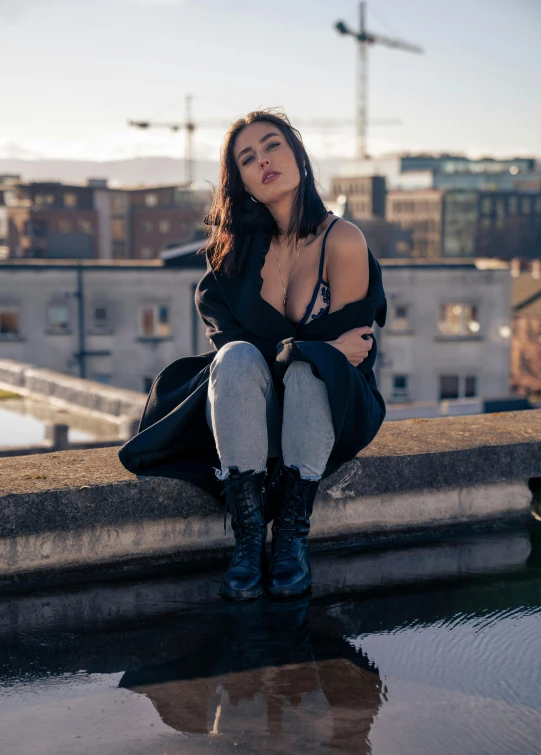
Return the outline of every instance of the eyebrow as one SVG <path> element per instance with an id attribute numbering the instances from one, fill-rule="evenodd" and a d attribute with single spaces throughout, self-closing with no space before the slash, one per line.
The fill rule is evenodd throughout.
<path id="1" fill-rule="evenodd" d="M 274 132 L 269 132 L 269 133 L 262 137 L 258 142 L 262 143 L 273 136 L 280 136 L 278 133 Z M 237 160 L 240 160 L 240 157 L 245 153 L 254 149 L 250 146 L 240 151 L 237 156 Z"/>

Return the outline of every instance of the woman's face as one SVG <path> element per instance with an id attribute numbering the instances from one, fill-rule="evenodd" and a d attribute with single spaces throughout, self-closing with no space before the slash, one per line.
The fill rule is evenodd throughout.
<path id="1" fill-rule="evenodd" d="M 283 135 L 281 129 L 269 122 L 259 121 L 246 126 L 238 135 L 233 146 L 234 155 L 245 190 L 251 194 L 259 201 L 266 204 L 274 202 L 284 195 L 298 188 L 300 181 L 300 174 L 293 151 Z"/>

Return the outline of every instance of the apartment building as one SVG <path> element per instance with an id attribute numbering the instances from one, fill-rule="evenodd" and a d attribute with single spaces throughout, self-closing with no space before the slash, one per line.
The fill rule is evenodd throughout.
<path id="1" fill-rule="evenodd" d="M 194 305 L 194 291 L 202 273 L 200 261 L 199 268 L 182 267 L 168 268 L 160 261 L 90 261 L 2 260 L 0 264 L 0 358 L 11 359 L 139 391 L 147 391 L 157 373 L 176 358 L 204 352 L 211 348 Z"/>
<path id="2" fill-rule="evenodd" d="M 385 205 L 386 187 L 385 178 L 380 176 L 336 176 L 332 178 L 331 191 L 332 199 L 336 200 L 339 196 L 347 198 L 349 213 L 353 219 L 380 218 L 385 218 Z"/>
<path id="3" fill-rule="evenodd" d="M 58 182 L 38 182 L 24 183 L 11 177 L 9 183 L 0 182 L 0 258 L 91 259 L 155 259 L 164 248 L 202 236 L 204 232 L 203 218 L 210 205 L 210 192 L 191 190 L 178 185 L 115 189 L 110 187 L 105 179 L 88 179 L 86 186 L 69 185 Z"/>
<path id="4" fill-rule="evenodd" d="M 375 328 L 379 351 L 376 363 L 378 384 L 386 400 L 391 403 L 438 401 L 468 398 L 492 398 L 509 395 L 511 294 L 512 282 L 508 264 L 497 260 L 479 260 L 465 261 L 456 259 L 443 261 L 403 260 L 385 260 L 381 262 L 388 305 L 388 318 L 384 329 Z"/>
<path id="5" fill-rule="evenodd" d="M 531 262 L 522 273 L 519 266 L 512 265 L 513 269 L 513 306 L 511 352 L 511 391 L 516 394 L 526 396 L 536 401 L 541 401 L 541 260 L 537 259 Z"/>
<path id="6" fill-rule="evenodd" d="M 531 193 L 454 190 L 432 189 L 392 190 L 387 193 L 386 206 L 386 219 L 411 232 L 413 239 L 413 257 L 432 259 L 444 257 L 493 257 L 508 259 L 519 256 L 534 258 L 540 255 L 541 243 L 541 193 Z"/>

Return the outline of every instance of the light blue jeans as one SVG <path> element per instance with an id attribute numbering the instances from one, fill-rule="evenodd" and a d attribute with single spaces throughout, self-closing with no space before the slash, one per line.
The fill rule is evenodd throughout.
<path id="1" fill-rule="evenodd" d="M 283 403 L 276 392 L 268 365 L 260 351 L 254 345 L 244 341 L 235 341 L 227 344 L 218 351 L 211 364 L 206 409 L 207 422 L 214 435 L 221 468 L 215 470 L 217 478 L 223 480 L 229 476 L 229 467 L 237 466 L 240 472 L 251 470 L 257 472 L 266 471 L 267 457 L 279 457 L 282 452 L 285 466 L 297 466 L 302 479 L 319 480 L 323 474 L 335 440 L 334 430 L 326 385 L 322 380 L 314 376 L 308 362 L 292 362 L 283 377 L 284 389 Z"/>

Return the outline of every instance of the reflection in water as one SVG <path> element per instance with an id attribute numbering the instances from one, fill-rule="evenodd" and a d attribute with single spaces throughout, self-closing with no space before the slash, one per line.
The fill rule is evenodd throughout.
<path id="1" fill-rule="evenodd" d="M 58 592 L 0 598 L 0 753 L 54 755 L 196 755 L 242 753 L 340 752 L 379 755 L 539 755 L 541 708 L 541 525 L 533 519 L 528 529 L 443 540 L 431 546 L 356 553 L 350 551 L 314 555 L 314 597 L 284 603 L 265 599 L 237 606 L 218 599 L 219 576 L 206 574 L 90 586 Z"/>
<path id="2" fill-rule="evenodd" d="M 382 700 L 382 684 L 377 668 L 360 652 L 356 652 L 342 637 L 343 630 L 339 621 L 327 615 L 323 624 L 319 616 L 317 631 L 311 633 L 308 616 L 309 597 L 289 602 L 259 601 L 254 603 L 226 605 L 224 623 L 201 636 L 197 647 L 188 642 L 186 652 L 173 661 L 126 672 L 118 685 L 148 696 L 167 725 L 183 733 L 215 734 L 235 731 L 234 710 L 249 700 L 250 731 L 254 732 L 259 710 L 263 713 L 260 725 L 265 734 L 277 738 L 284 733 L 284 715 L 287 709 L 295 709 L 297 742 L 292 741 L 292 732 L 287 732 L 291 751 L 305 744 L 311 728 L 320 742 L 325 735 L 330 745 L 342 750 L 355 743 L 355 753 L 371 753 L 368 737 L 370 728 Z"/>

